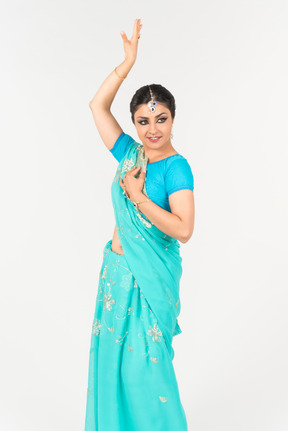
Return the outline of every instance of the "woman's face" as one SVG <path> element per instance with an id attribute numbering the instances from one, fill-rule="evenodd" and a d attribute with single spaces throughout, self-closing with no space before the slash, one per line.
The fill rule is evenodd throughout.
<path id="1" fill-rule="evenodd" d="M 135 125 L 137 133 L 144 146 L 144 150 L 148 149 L 155 150 L 165 150 L 165 148 L 171 146 L 171 142 L 170 138 L 174 119 L 172 119 L 171 113 L 169 109 L 162 104 L 158 103 L 155 112 L 151 112 L 147 105 L 148 104 L 142 104 L 139 108 L 134 115 Z M 148 139 L 154 137 L 159 137 L 159 139 L 155 141 Z"/>

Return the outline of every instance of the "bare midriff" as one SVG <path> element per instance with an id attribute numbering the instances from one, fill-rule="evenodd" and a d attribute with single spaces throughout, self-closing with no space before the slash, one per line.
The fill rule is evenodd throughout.
<path id="1" fill-rule="evenodd" d="M 117 253 L 118 254 L 124 254 L 119 238 L 116 224 L 115 226 L 112 241 L 111 247 L 113 252 Z"/>

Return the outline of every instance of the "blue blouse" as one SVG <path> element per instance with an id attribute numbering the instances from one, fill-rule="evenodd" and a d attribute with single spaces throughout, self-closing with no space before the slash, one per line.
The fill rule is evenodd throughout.
<path id="1" fill-rule="evenodd" d="M 179 154 L 175 154 L 158 161 L 150 163 L 147 163 L 146 180 L 145 185 L 147 193 L 153 202 L 164 209 L 171 212 L 168 196 L 175 192 L 184 189 L 194 190 L 194 180 L 191 168 L 186 158 Z M 116 141 L 113 147 L 110 151 L 119 163 L 127 152 L 130 145 L 135 141 L 131 136 L 123 132 L 122 132 Z"/>

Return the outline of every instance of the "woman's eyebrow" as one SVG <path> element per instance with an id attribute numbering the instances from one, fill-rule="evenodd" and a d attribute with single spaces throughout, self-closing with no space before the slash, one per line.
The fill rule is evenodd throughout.
<path id="1" fill-rule="evenodd" d="M 140 118 L 147 119 L 151 117 L 140 116 L 135 118 L 138 118 L 136 119 Z M 157 118 L 163 114 L 166 114 L 166 112 L 163 112 L 155 116 Z"/>

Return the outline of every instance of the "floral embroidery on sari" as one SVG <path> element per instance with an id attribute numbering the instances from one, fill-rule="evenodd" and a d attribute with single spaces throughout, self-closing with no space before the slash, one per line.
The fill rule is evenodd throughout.
<path id="1" fill-rule="evenodd" d="M 120 286 L 125 288 L 125 290 L 129 290 L 131 281 L 132 279 L 132 275 L 130 272 L 129 274 L 125 274 L 122 276 L 122 280 L 121 281 Z"/>
<path id="2" fill-rule="evenodd" d="M 119 343 L 119 345 L 123 345 L 122 344 L 128 333 L 128 331 L 126 331 L 124 335 L 125 336 L 119 336 L 118 339 L 115 340 L 116 343 Z"/>
<path id="3" fill-rule="evenodd" d="M 179 291 L 179 282 L 182 271 L 181 263 L 182 259 L 179 252 L 180 244 L 176 239 L 161 231 L 143 214 L 135 209 L 131 201 L 125 197 L 119 180 L 124 177 L 125 173 L 135 166 L 143 169 L 147 168 L 148 157 L 146 157 L 143 145 L 133 142 L 119 163 L 111 188 L 111 192 L 116 224 L 120 241 L 131 272 L 139 285 L 140 292 L 142 291 L 153 311 L 156 320 L 146 330 L 147 337 L 151 336 L 153 342 L 159 343 L 162 337 L 173 360 L 174 354 L 172 343 L 173 336 L 181 332 L 177 319 L 180 312 Z M 144 181 L 142 193 L 148 197 Z M 125 277 L 121 286 L 126 288 Z M 139 319 L 144 320 L 141 314 Z"/>
<path id="4" fill-rule="evenodd" d="M 181 274 L 181 260 L 178 241 L 161 231 L 147 219 L 145 215 L 137 212 L 130 200 L 125 199 L 119 180 L 132 166 L 139 166 L 145 169 L 147 161 L 143 147 L 133 142 L 118 167 L 111 187 L 113 208 L 120 241 L 124 252 L 122 257 L 110 252 L 112 240 L 108 242 L 104 250 L 104 261 L 99 276 L 99 285 L 92 329 L 87 407 L 85 430 L 97 430 L 100 425 L 103 430 L 129 430 L 133 422 L 137 423 L 137 430 L 172 429 L 187 431 L 185 416 L 180 401 L 172 361 L 174 354 L 172 343 L 173 336 L 181 332 L 177 319 L 180 310 L 179 289 L 179 282 Z M 139 411 L 144 406 L 149 414 L 144 421 L 139 420 Z M 139 388 L 143 382 L 143 377 L 150 391 L 142 391 L 139 398 Z M 154 419 L 159 413 L 163 414 L 157 428 Z M 147 195 L 144 182 L 143 193 Z M 120 427 L 119 418 L 124 419 Z M 132 416 L 126 415 L 128 409 Z"/>
<path id="5" fill-rule="evenodd" d="M 147 334 L 151 336 L 152 336 L 153 342 L 160 342 L 161 340 L 162 333 L 157 324 L 154 324 L 154 326 L 149 325 L 151 329 L 147 331 Z"/>
<path id="6" fill-rule="evenodd" d="M 109 293 L 104 294 L 103 304 L 103 308 L 105 311 L 105 308 L 109 310 L 110 312 L 112 309 L 112 305 L 115 304 L 115 300 L 114 299 L 110 299 L 112 295 L 111 295 L 110 291 Z"/>
<path id="7" fill-rule="evenodd" d="M 107 266 L 106 264 L 103 270 L 102 277 L 102 279 L 104 279 L 106 278 L 107 270 Z"/>
<path id="8" fill-rule="evenodd" d="M 125 160 L 122 167 L 121 174 L 124 173 L 125 173 L 130 170 L 134 166 L 134 162 L 132 158 L 130 159 L 125 159 Z"/>
<path id="9" fill-rule="evenodd" d="M 140 213 L 135 214 L 137 215 L 137 216 L 141 221 L 147 228 L 151 228 L 152 227 L 152 223 L 149 222 L 142 217 Z"/>
<path id="10" fill-rule="evenodd" d="M 94 319 L 92 328 L 92 332 L 93 336 L 95 333 L 98 337 L 100 333 L 101 323 L 100 325 L 100 320 L 96 318 L 97 319 Z"/>

